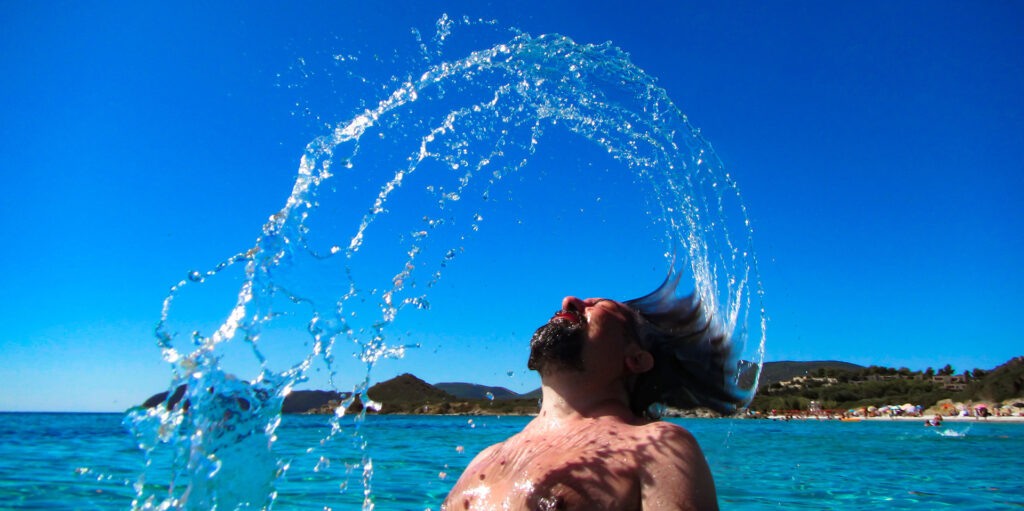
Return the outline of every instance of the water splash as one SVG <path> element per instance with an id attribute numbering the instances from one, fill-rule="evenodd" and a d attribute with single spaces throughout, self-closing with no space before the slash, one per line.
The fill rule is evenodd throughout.
<path id="1" fill-rule="evenodd" d="M 971 425 L 969 425 L 965 428 L 961 429 L 957 429 L 950 427 L 945 428 L 941 430 L 936 430 L 935 433 L 943 437 L 958 438 L 962 438 L 966 437 L 971 428 Z"/>
<path id="2" fill-rule="evenodd" d="M 650 239 L 662 249 L 649 259 L 627 255 L 633 266 L 659 260 L 664 268 L 679 249 L 698 295 L 743 350 L 742 359 L 758 367 L 763 357 L 765 317 L 749 218 L 736 186 L 711 147 L 650 76 L 631 63 L 626 53 L 610 44 L 579 44 L 561 35 L 532 36 L 513 29 L 505 41 L 451 56 L 450 42 L 459 27 L 499 31 L 493 23 L 441 17 L 431 42 L 414 33 L 420 49 L 419 70 L 396 81 L 383 98 L 309 143 L 301 159 L 293 188 L 283 208 L 269 217 L 254 245 L 205 272 L 192 271 L 170 290 L 156 334 L 163 358 L 174 367 L 170 389 L 185 383 L 184 399 L 146 410 L 132 410 L 125 419 L 146 455 L 147 470 L 136 483 L 136 509 L 266 507 L 276 500 L 275 482 L 285 478 L 293 462 L 306 462 L 338 479 L 343 492 L 353 472 L 361 477 L 364 509 L 372 509 L 373 461 L 358 430 L 367 408 L 381 408 L 366 395 L 372 367 L 383 358 L 401 358 L 413 344 L 406 344 L 397 323 L 427 311 L 447 269 L 471 251 L 492 217 L 499 231 L 527 224 L 533 211 L 550 202 L 569 202 L 563 188 L 602 182 L 602 173 L 625 176 L 644 191 L 643 197 L 626 205 L 646 222 L 620 239 Z M 333 387 L 340 375 L 364 374 L 334 417 L 330 434 L 301 456 L 286 458 L 273 451 L 282 401 L 295 385 L 308 381 L 314 368 L 324 368 Z M 557 182 L 567 167 L 554 171 L 535 168 L 530 161 L 573 147 L 575 182 L 541 188 L 536 195 L 514 190 L 505 183 Z M 556 215 L 570 231 L 576 222 L 599 219 L 624 191 L 597 185 L 589 202 Z M 332 443 L 346 437 L 363 451 L 361 459 L 332 463 Z M 575 254 L 554 236 L 542 245 L 547 260 L 564 260 Z M 223 320 L 202 325 L 193 312 L 224 305 L 229 296 Z M 350 422 L 342 423 L 347 405 L 357 398 L 367 406 Z M 756 388 L 757 373 L 747 371 L 742 387 Z M 517 218 L 503 224 L 498 211 Z M 494 272 L 481 277 L 519 278 Z"/>

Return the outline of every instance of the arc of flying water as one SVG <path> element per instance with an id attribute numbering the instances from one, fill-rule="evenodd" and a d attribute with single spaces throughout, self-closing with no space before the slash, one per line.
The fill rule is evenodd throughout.
<path id="1" fill-rule="evenodd" d="M 533 37 L 520 32 L 509 43 L 470 53 L 465 59 L 433 65 L 417 79 L 407 81 L 379 104 L 310 143 L 302 156 L 296 180 L 285 206 L 267 221 L 254 249 L 235 256 L 196 281 L 200 281 L 239 261 L 247 261 L 245 282 L 228 319 L 210 339 L 196 339 L 199 348 L 186 358 L 175 351 L 164 327 L 171 299 L 184 280 L 172 290 L 165 302 L 158 334 L 165 358 L 183 370 L 185 378 L 216 367 L 216 359 L 208 356 L 217 345 L 233 337 L 238 329 L 244 330 L 263 366 L 265 361 L 256 346 L 262 316 L 245 314 L 247 308 L 281 291 L 295 302 L 304 300 L 275 283 L 271 269 L 290 264 L 293 250 L 303 248 L 315 257 L 330 257 L 342 251 L 348 260 L 360 249 L 366 232 L 404 179 L 429 157 L 440 157 L 427 147 L 439 136 L 454 130 L 457 121 L 483 109 L 496 111 L 503 98 L 520 98 L 530 109 L 512 113 L 533 122 L 526 152 L 531 156 L 543 130 L 542 120 L 565 124 L 568 129 L 602 146 L 614 157 L 636 171 L 650 186 L 668 226 L 668 239 L 685 239 L 700 298 L 716 311 L 720 305 L 713 283 L 717 281 L 719 264 L 712 263 L 704 237 L 724 244 L 733 262 L 737 252 L 727 230 L 723 241 L 714 236 L 715 222 L 702 220 L 701 211 L 713 212 L 707 195 L 691 193 L 705 177 L 698 172 L 703 164 L 710 175 L 721 164 L 708 144 L 650 77 L 635 68 L 624 53 L 608 45 L 579 45 L 562 36 Z M 360 138 L 386 114 L 417 100 L 422 90 L 472 71 L 496 68 L 519 80 L 497 87 L 491 100 L 449 112 L 441 123 L 424 136 L 409 163 L 381 187 L 370 210 L 365 213 L 346 248 L 332 247 L 330 256 L 316 254 L 304 243 L 305 221 L 316 208 L 317 189 L 331 176 L 332 161 L 342 145 L 350 149 L 342 161 L 347 168 L 358 151 Z M 347 330 L 343 322 L 327 320 L 315 313 L 308 327 L 315 340 L 313 349 L 300 363 L 276 377 L 268 377 L 272 392 L 284 395 L 321 353 L 330 366 L 334 336 Z M 389 353 L 381 332 L 404 304 L 421 304 L 415 296 L 395 304 L 391 300 L 409 278 L 420 247 L 415 244 L 407 253 L 406 265 L 392 279 L 393 287 L 382 295 L 382 320 L 372 325 L 378 334 L 362 345 L 364 359 L 368 364 Z M 643 115 L 605 97 L 595 84 L 602 74 L 626 73 L 630 81 L 622 79 L 623 86 L 638 94 L 643 91 Z M 729 327 L 735 327 L 742 309 L 749 312 L 749 266 L 739 280 L 729 280 L 725 294 Z M 471 178 L 501 152 L 501 136 L 490 154 L 466 170 L 454 195 L 448 194 L 439 201 L 456 200 Z M 721 215 L 725 189 L 738 190 L 726 172 L 724 186 L 715 190 L 714 200 Z M 336 301 L 336 319 L 347 300 L 356 294 L 355 283 L 346 267 L 350 289 Z M 691 170 L 683 154 L 693 144 L 699 154 Z M 557 76 L 543 65 L 560 64 L 567 72 Z M 725 251 L 718 250 L 718 261 L 724 269 L 736 266 L 725 260 Z M 369 372 L 358 389 L 364 399 Z M 488 181 L 487 189 L 502 175 L 497 170 Z M 526 159 L 504 169 L 514 171 L 526 164 Z M 740 202 L 743 220 L 749 228 L 746 206 Z M 554 94 L 542 89 L 556 81 Z M 764 308 L 760 352 L 763 356 Z M 271 435 L 279 418 L 266 428 Z M 334 422 L 331 435 L 339 429 Z"/>

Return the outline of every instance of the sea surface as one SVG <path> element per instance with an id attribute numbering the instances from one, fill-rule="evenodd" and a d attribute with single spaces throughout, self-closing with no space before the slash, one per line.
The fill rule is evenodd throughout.
<path id="1" fill-rule="evenodd" d="M 1024 424 L 950 424 L 941 432 L 913 423 L 672 419 L 690 430 L 701 443 L 715 477 L 722 510 L 777 508 L 820 509 L 1021 509 L 1024 505 Z M 278 495 L 272 509 L 361 509 L 363 499 L 362 442 L 372 461 L 371 495 L 377 510 L 435 510 L 475 452 L 522 429 L 529 417 L 369 416 L 361 429 L 362 438 L 352 438 L 348 429 L 310 455 L 304 451 L 330 431 L 326 416 L 284 416 L 274 451 L 292 462 L 277 486 Z M 136 493 L 133 487 L 143 469 L 143 455 L 121 423 L 121 414 L 71 414 L 1 413 L 0 418 L 0 509 L 128 509 Z M 161 484 L 160 463 L 165 460 L 154 460 L 147 484 Z"/>

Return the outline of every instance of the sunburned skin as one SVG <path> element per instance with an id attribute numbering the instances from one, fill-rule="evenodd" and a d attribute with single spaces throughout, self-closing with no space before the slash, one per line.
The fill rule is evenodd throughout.
<path id="1" fill-rule="evenodd" d="M 630 375 L 650 369 L 642 350 L 625 335 L 626 313 L 618 302 L 600 299 L 581 300 L 568 296 L 563 302 L 564 318 L 560 312 L 550 321 L 572 320 L 571 315 L 584 320 L 588 335 L 583 352 L 583 370 L 542 370 L 543 407 L 538 415 L 520 433 L 479 453 L 465 470 L 441 508 L 445 510 L 642 510 L 718 509 L 714 483 L 698 443 L 685 429 L 667 422 L 654 422 L 634 416 L 628 406 L 625 389 Z"/>

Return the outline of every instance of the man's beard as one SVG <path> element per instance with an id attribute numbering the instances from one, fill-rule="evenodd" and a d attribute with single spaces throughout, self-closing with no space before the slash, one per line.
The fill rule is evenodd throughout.
<path id="1" fill-rule="evenodd" d="M 585 330 L 583 324 L 561 319 L 556 319 L 540 327 L 534 334 L 530 342 L 531 349 L 528 364 L 529 369 L 538 371 L 542 375 L 555 371 L 562 370 L 583 371 L 582 351 L 585 339 Z"/>

